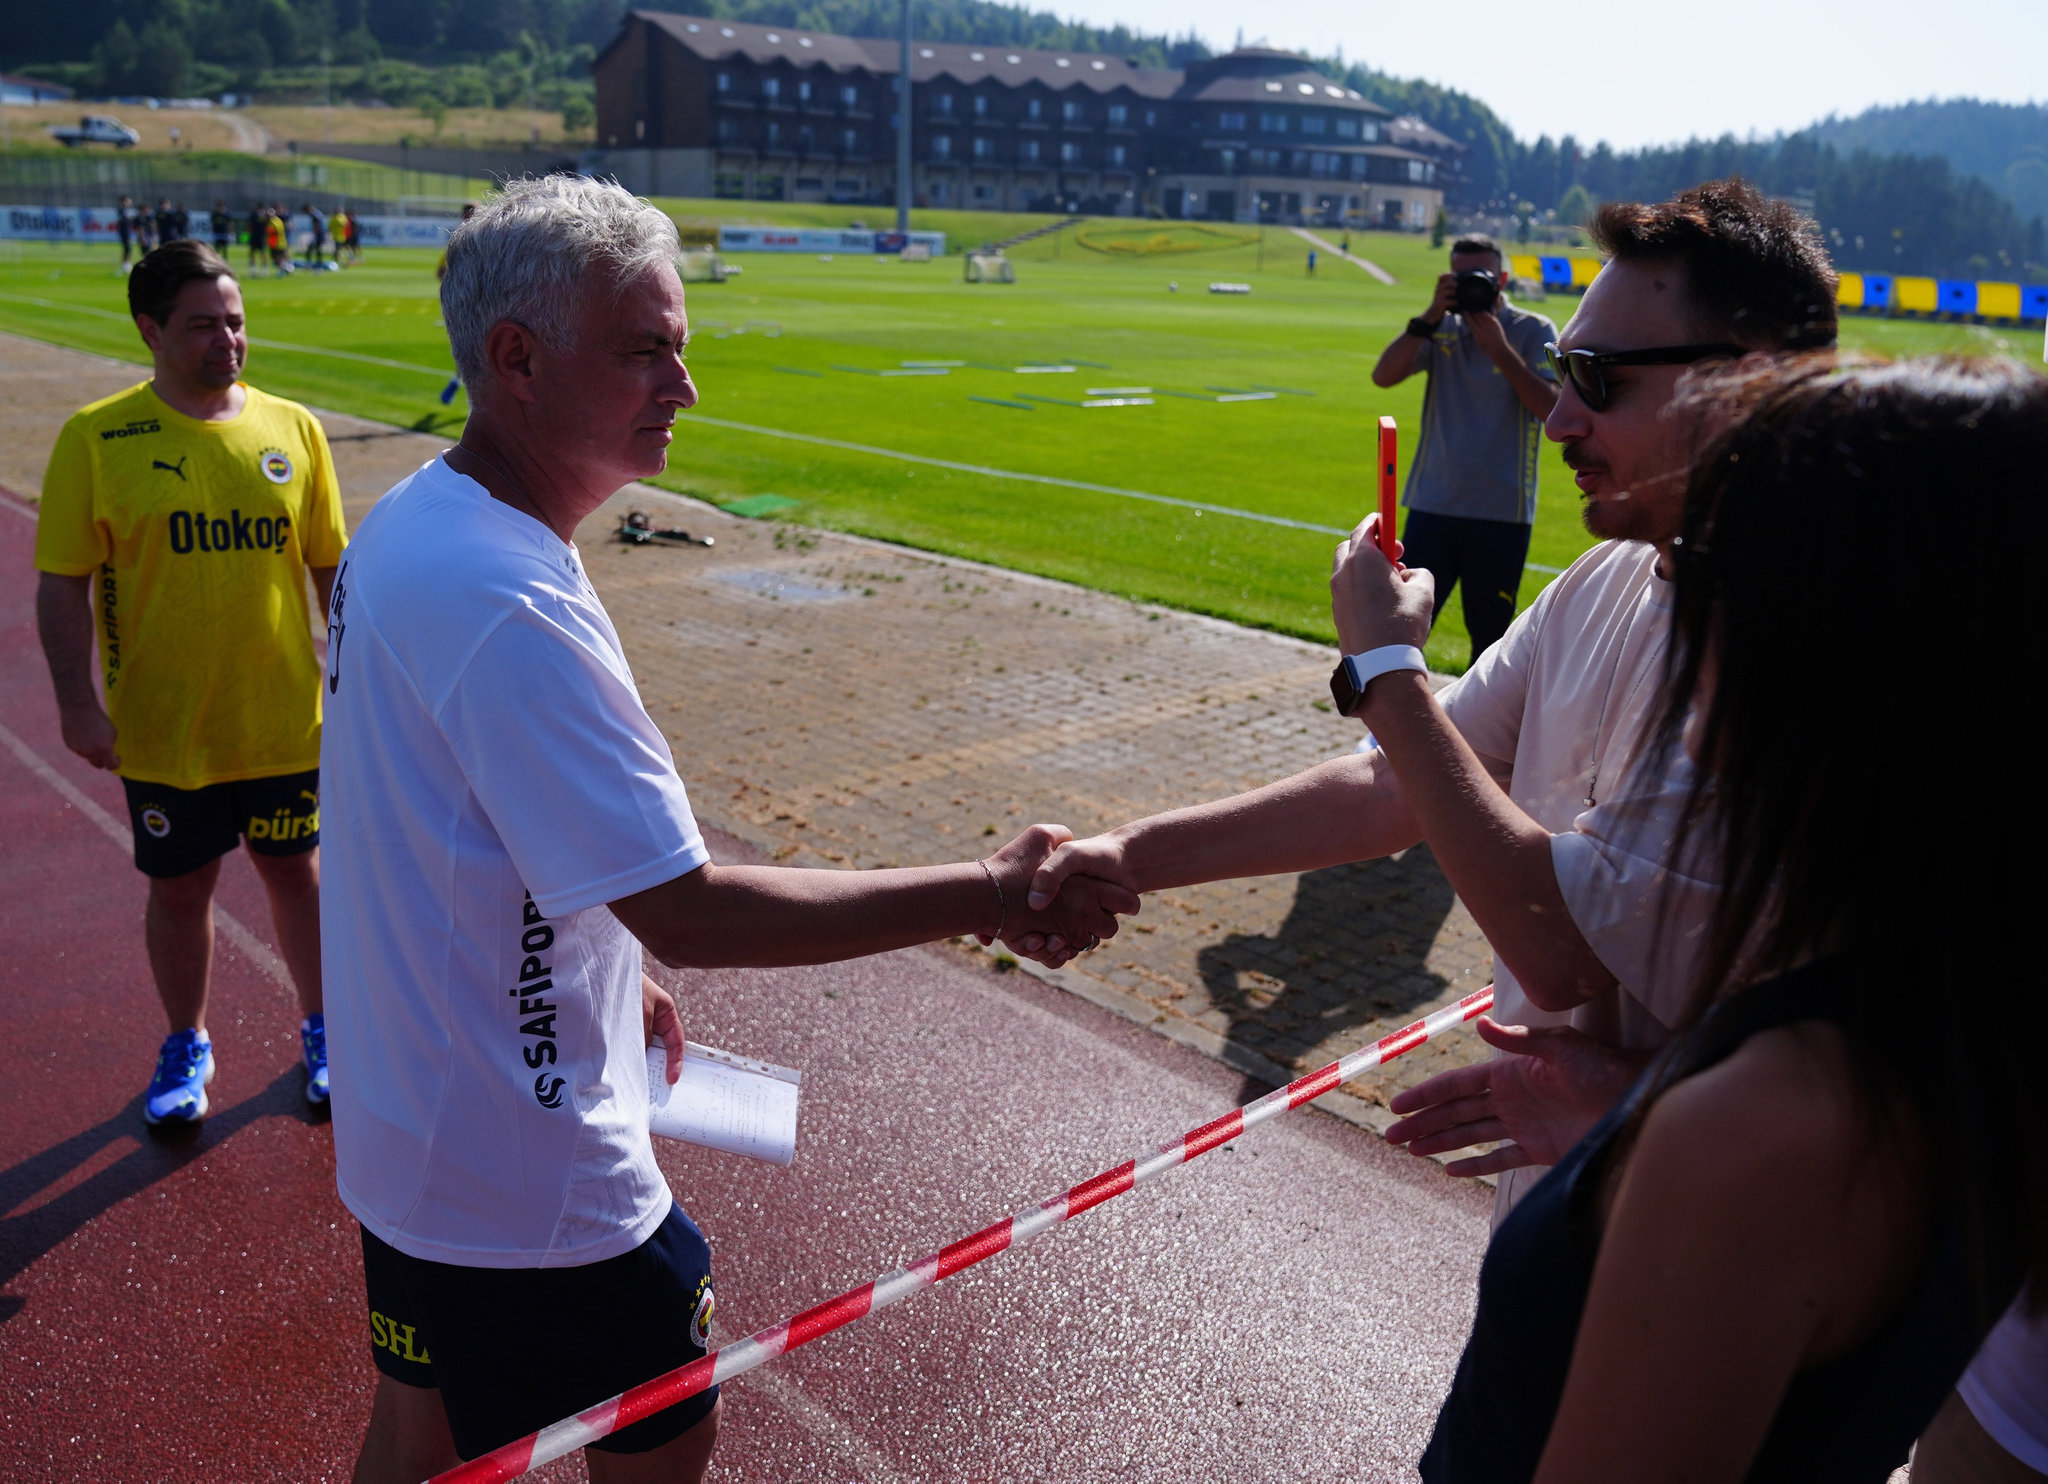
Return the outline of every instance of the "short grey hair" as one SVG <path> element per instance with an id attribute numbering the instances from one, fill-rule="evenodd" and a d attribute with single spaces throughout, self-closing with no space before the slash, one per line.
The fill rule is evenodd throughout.
<path id="1" fill-rule="evenodd" d="M 615 293 L 663 263 L 676 263 L 680 252 L 679 235 L 670 217 L 613 182 L 567 175 L 510 179 L 450 235 L 440 294 L 443 316 L 460 376 L 472 390 L 485 384 L 487 335 L 498 322 L 510 320 L 527 328 L 552 349 L 569 349 L 576 342 L 576 321 L 594 269 Z"/>

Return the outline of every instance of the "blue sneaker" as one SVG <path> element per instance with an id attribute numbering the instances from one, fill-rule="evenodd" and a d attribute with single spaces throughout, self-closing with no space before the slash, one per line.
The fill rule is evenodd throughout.
<path id="1" fill-rule="evenodd" d="M 323 1105 L 329 1101 L 329 1078 L 323 1014 L 316 1013 L 301 1022 L 302 1054 L 303 1064 L 306 1075 L 305 1096 L 310 1105 Z"/>
<path id="2" fill-rule="evenodd" d="M 202 1032 L 186 1028 L 171 1035 L 163 1042 L 157 1067 L 145 1099 L 144 1120 L 152 1126 L 167 1122 L 195 1124 L 204 1118 L 209 1108 L 205 1087 L 216 1074 L 210 1039 Z"/>

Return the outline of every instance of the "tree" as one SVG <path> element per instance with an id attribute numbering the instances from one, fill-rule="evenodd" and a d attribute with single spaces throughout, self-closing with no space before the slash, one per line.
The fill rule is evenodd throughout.
<path id="1" fill-rule="evenodd" d="M 1556 209 L 1558 222 L 1570 227 L 1582 228 L 1589 224 L 1597 205 L 1596 200 L 1583 184 L 1573 184 L 1561 197 Z"/>
<path id="2" fill-rule="evenodd" d="M 156 97 L 174 97 L 186 94 L 193 61 L 192 48 L 184 35 L 161 19 L 145 25 L 137 40 L 137 61 L 131 77 L 131 85 L 137 92 Z"/>
<path id="3" fill-rule="evenodd" d="M 92 50 L 94 73 L 93 91 L 113 94 L 125 93 L 129 90 L 140 55 L 140 49 L 135 35 L 124 20 L 118 18 Z"/>

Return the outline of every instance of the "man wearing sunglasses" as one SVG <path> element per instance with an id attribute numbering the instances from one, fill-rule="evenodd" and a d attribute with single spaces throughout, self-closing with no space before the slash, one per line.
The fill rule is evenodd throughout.
<path id="1" fill-rule="evenodd" d="M 1810 223 L 1740 182 L 1712 182 L 1654 206 L 1612 202 L 1600 209 L 1593 235 L 1610 259 L 1557 344 L 1560 393 L 1546 423 L 1585 497 L 1585 526 L 1603 541 L 1560 576 L 1439 701 L 1456 734 L 1405 748 L 1377 720 L 1390 695 L 1429 705 L 1415 626 L 1397 613 L 1384 560 L 1376 571 L 1341 547 L 1332 601 L 1344 654 L 1331 688 L 1347 715 L 1366 709 L 1387 748 L 1329 762 L 1245 795 L 1145 819 L 1056 849 L 1033 879 L 1034 905 L 1076 872 L 1105 877 L 1139 893 L 1218 879 L 1310 870 L 1393 853 L 1425 840 L 1495 949 L 1496 1024 L 1478 1023 L 1489 1045 L 1523 1053 L 1435 1077 L 1395 1099 L 1393 1138 L 1425 1154 L 1507 1139 L 1509 1145 L 1450 1166 L 1458 1174 L 1502 1173 L 1497 1211 L 1503 1214 L 1686 1018 L 1690 971 L 1688 925 L 1703 920 L 1717 888 L 1711 867 L 1666 875 L 1663 859 L 1685 794 L 1684 777 L 1630 772 L 1631 755 L 1649 720 L 1668 629 L 1670 584 L 1657 568 L 1679 526 L 1691 428 L 1671 411 L 1680 377 L 1718 355 L 1824 348 L 1835 339 L 1834 275 Z M 1481 770 L 1507 793 L 1472 786 Z"/>
<path id="2" fill-rule="evenodd" d="M 1513 618 L 1535 517 L 1541 427 L 1556 400 L 1555 371 L 1544 361 L 1543 348 L 1557 333 L 1550 320 L 1509 303 L 1505 258 L 1493 238 L 1475 233 L 1453 242 L 1448 272 L 1440 276 L 1431 304 L 1384 350 L 1372 374 L 1375 385 L 1388 388 L 1421 371 L 1427 378 L 1419 435 L 1403 499 L 1409 511 L 1403 535 L 1412 563 L 1435 573 L 1437 613 L 1460 584 L 1473 661 L 1500 638 Z"/>

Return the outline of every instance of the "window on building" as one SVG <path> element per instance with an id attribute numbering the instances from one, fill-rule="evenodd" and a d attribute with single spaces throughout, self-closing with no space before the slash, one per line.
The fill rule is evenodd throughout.
<path id="1" fill-rule="evenodd" d="M 933 137 L 931 141 L 931 151 L 933 159 L 942 161 L 951 159 L 953 139 L 949 136 L 941 134 Z"/>
<path id="2" fill-rule="evenodd" d="M 799 127 L 797 133 L 797 146 L 800 152 L 807 154 L 811 153 L 815 147 L 814 131 L 810 125 L 806 124 Z"/>
<path id="3" fill-rule="evenodd" d="M 780 123 L 771 120 L 765 127 L 765 141 L 767 146 L 772 149 L 778 146 L 780 141 Z"/>
<path id="4" fill-rule="evenodd" d="M 1043 104 L 1041 99 L 1033 97 L 1027 100 L 1026 109 L 1026 118 L 1031 121 L 1041 121 L 1043 114 Z"/>
<path id="5" fill-rule="evenodd" d="M 953 95 L 949 93 L 940 93 L 933 96 L 933 112 L 940 116 L 951 116 L 953 103 Z"/>
<path id="6" fill-rule="evenodd" d="M 1259 117 L 1259 125 L 1261 132 L 1274 133 L 1287 133 L 1287 115 L 1276 113 L 1261 113 Z"/>
<path id="7" fill-rule="evenodd" d="M 728 145 L 736 142 L 738 138 L 737 120 L 730 117 L 719 117 L 716 123 L 716 136 L 719 143 Z"/>
<path id="8" fill-rule="evenodd" d="M 728 93 L 732 91 L 733 81 L 731 73 L 721 71 L 716 74 L 715 81 L 715 90 L 720 93 Z"/>
<path id="9" fill-rule="evenodd" d="M 1356 139 L 1359 134 L 1359 122 L 1354 119 L 1338 119 L 1335 124 L 1335 132 L 1338 137 L 1348 139 Z"/>
<path id="10" fill-rule="evenodd" d="M 1323 135 L 1327 128 L 1327 121 L 1321 116 L 1308 116 L 1300 119 L 1300 132 L 1306 135 L 1316 136 Z"/>
<path id="11" fill-rule="evenodd" d="M 1380 137 L 1380 129 L 1378 123 L 1368 121 L 1361 124 L 1361 138 L 1366 142 L 1376 142 Z"/>
<path id="12" fill-rule="evenodd" d="M 1367 178 L 1368 157 L 1361 155 L 1351 157 L 1351 171 L 1352 179 L 1361 181 Z"/>
<path id="13" fill-rule="evenodd" d="M 847 85 L 841 88 L 841 103 L 848 108 L 856 108 L 859 103 L 859 92 L 857 86 Z"/>
<path id="14" fill-rule="evenodd" d="M 1078 123 L 1084 121 L 1084 105 L 1076 100 L 1065 100 L 1062 105 L 1062 119 L 1068 123 Z"/>
<path id="15" fill-rule="evenodd" d="M 1109 147 L 1108 154 L 1108 162 L 1111 166 L 1120 168 L 1126 166 L 1128 158 L 1127 147 L 1121 144 L 1116 144 Z"/>
<path id="16" fill-rule="evenodd" d="M 1112 104 L 1107 111 L 1107 119 L 1109 126 L 1121 128 L 1127 126 L 1129 113 L 1128 106 L 1121 104 Z"/>
<path id="17" fill-rule="evenodd" d="M 1224 112 L 1219 115 L 1219 128 L 1226 132 L 1243 132 L 1246 127 L 1246 114 L 1239 112 Z"/>
<path id="18" fill-rule="evenodd" d="M 763 80 L 761 85 L 763 97 L 772 104 L 779 100 L 781 92 L 781 81 L 773 76 Z"/>
<path id="19" fill-rule="evenodd" d="M 1429 180 L 1431 174 L 1430 167 L 1427 162 L 1419 160 L 1409 160 L 1407 164 L 1407 178 L 1412 182 L 1425 182 Z"/>
<path id="20" fill-rule="evenodd" d="M 1081 164 L 1083 151 L 1080 143 L 1075 141 L 1066 141 L 1061 144 L 1060 157 L 1063 164 L 1076 165 Z"/>
<path id="21" fill-rule="evenodd" d="M 849 128 L 841 131 L 841 150 L 847 154 L 856 154 L 860 152 L 860 136 L 857 130 Z"/>
<path id="22" fill-rule="evenodd" d="M 1247 152 L 1247 161 L 1249 168 L 1255 171 L 1268 170 L 1278 171 L 1283 157 L 1280 151 L 1261 149 L 1252 149 Z"/>
<path id="23" fill-rule="evenodd" d="M 978 136 L 972 140 L 972 154 L 974 159 L 978 161 L 988 161 L 994 159 L 994 140 L 986 136 Z"/>
<path id="24" fill-rule="evenodd" d="M 973 99 L 973 114 L 978 119 L 986 118 L 989 113 L 989 98 L 984 95 L 975 95 Z"/>
<path id="25" fill-rule="evenodd" d="M 1156 110 L 1147 109 L 1144 114 L 1144 125 L 1149 128 L 1156 126 L 1157 120 L 1157 115 Z"/>
<path id="26" fill-rule="evenodd" d="M 1027 139 L 1020 142 L 1019 148 L 1021 161 L 1028 164 L 1038 164 L 1041 157 L 1040 141 L 1036 139 Z"/>

